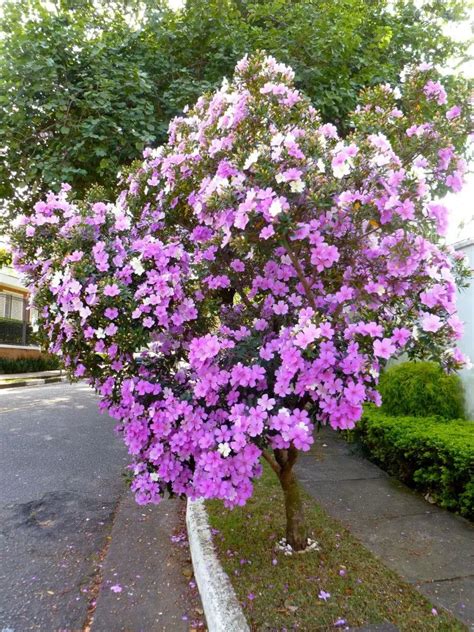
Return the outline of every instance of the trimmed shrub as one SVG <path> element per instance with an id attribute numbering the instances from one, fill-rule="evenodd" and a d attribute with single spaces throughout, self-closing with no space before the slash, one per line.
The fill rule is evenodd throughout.
<path id="1" fill-rule="evenodd" d="M 406 417 L 392 417 L 370 405 L 365 408 L 363 416 L 354 432 L 368 453 L 369 457 L 389 473 L 395 476 L 408 485 L 426 494 L 440 506 L 459 513 L 469 519 L 474 519 L 474 422 L 466 420 L 453 420 L 447 421 L 434 418 Z"/>
<path id="2" fill-rule="evenodd" d="M 447 419 L 465 419 L 465 404 L 463 387 L 458 374 L 446 374 L 439 365 L 433 362 L 405 362 L 392 366 L 381 375 L 379 386 L 379 391 L 383 398 L 382 410 L 390 415 L 429 416 L 437 416 Z"/>
<path id="3" fill-rule="evenodd" d="M 14 359 L 0 358 L 0 373 L 9 374 L 19 373 L 36 372 L 47 370 L 60 369 L 60 360 L 55 356 L 42 356 L 44 357 L 32 358 L 22 358 Z"/>

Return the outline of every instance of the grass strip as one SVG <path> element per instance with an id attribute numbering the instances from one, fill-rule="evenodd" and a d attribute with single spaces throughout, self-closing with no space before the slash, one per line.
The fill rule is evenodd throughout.
<path id="1" fill-rule="evenodd" d="M 288 557 L 275 551 L 275 545 L 284 534 L 285 521 L 282 492 L 274 474 L 265 463 L 263 477 L 256 482 L 254 495 L 246 506 L 227 511 L 219 500 L 206 502 L 217 551 L 224 569 L 228 573 L 252 631 L 279 631 L 300 630 L 306 632 L 320 632 L 387 622 L 393 623 L 403 632 L 456 632 L 468 629 L 449 613 L 438 608 L 434 610 L 432 604 L 367 550 L 337 521 L 327 515 L 314 500 L 305 494 L 305 505 L 308 524 L 321 547 L 321 551 Z"/>

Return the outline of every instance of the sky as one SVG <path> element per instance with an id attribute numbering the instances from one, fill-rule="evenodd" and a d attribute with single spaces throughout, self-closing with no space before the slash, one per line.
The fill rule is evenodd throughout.
<path id="1" fill-rule="evenodd" d="M 461 240 L 474 239 L 474 172 L 474 163 L 471 162 L 470 168 L 472 173 L 466 175 L 466 183 L 462 191 L 456 194 L 448 194 L 444 200 L 444 202 L 450 211 L 449 218 L 449 227 L 447 237 L 448 243 L 454 243 Z M 471 40 L 470 53 L 474 57 L 474 44 L 472 44 L 472 32 L 474 21 L 474 10 L 470 10 L 470 20 L 462 24 L 451 24 L 446 27 L 446 32 L 452 37 L 461 41 Z M 470 78 L 474 78 L 474 60 L 458 69 L 463 75 Z"/>

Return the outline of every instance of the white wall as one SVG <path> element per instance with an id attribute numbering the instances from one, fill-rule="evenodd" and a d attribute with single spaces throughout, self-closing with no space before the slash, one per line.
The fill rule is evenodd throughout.
<path id="1" fill-rule="evenodd" d="M 462 352 L 468 356 L 474 365 L 474 277 L 469 287 L 458 292 L 458 298 L 457 298 L 459 317 L 464 323 L 464 334 L 458 345 Z M 474 419 L 474 367 L 470 369 L 463 369 L 460 373 L 465 389 L 467 408 L 467 412 L 471 419 Z M 467 255 L 470 267 L 474 272 L 474 240 L 471 239 L 454 245 L 457 250 L 461 251 Z"/>

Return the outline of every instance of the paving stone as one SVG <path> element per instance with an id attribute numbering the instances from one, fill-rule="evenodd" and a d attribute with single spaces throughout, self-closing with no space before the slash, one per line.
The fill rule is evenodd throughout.
<path id="1" fill-rule="evenodd" d="M 313 478 L 313 471 L 317 468 L 306 461 L 299 464 L 297 471 L 299 479 L 308 492 L 313 496 L 332 514 L 346 523 L 360 526 L 363 530 L 368 520 L 379 520 L 383 518 L 394 518 L 399 516 L 421 514 L 430 514 L 437 509 L 427 503 L 416 494 L 398 482 L 387 477 L 333 481 L 326 481 Z"/>
<path id="2" fill-rule="evenodd" d="M 474 568 L 474 530 L 468 522 L 456 516 L 440 512 L 423 515 L 402 516 L 387 520 L 369 521 L 364 529 L 359 526 L 354 528 L 354 534 L 363 539 L 365 544 L 405 578 L 412 582 L 439 580 L 470 576 Z"/>
<path id="3" fill-rule="evenodd" d="M 324 428 L 314 434 L 314 442 L 309 453 L 310 454 L 315 454 L 318 456 L 322 456 L 332 454 L 351 454 L 354 449 L 356 449 L 354 444 L 350 444 L 345 441 L 341 441 L 335 432 L 326 428 Z"/>
<path id="4" fill-rule="evenodd" d="M 435 606 L 447 608 L 467 624 L 474 622 L 474 602 L 473 598 L 474 592 L 474 574 L 470 577 L 462 578 L 457 578 L 440 582 L 430 582 L 417 585 L 418 590 L 424 594 Z"/>
<path id="5" fill-rule="evenodd" d="M 192 603 L 192 596 L 188 584 L 191 577 L 182 571 L 192 568 L 187 560 L 190 551 L 171 545 L 170 537 L 179 525 L 178 511 L 181 500 L 164 500 L 157 506 L 139 507 L 129 492 L 121 503 L 112 532 L 111 545 L 104 562 L 103 579 L 91 628 L 92 632 L 186 632 L 194 616 L 195 606 L 201 607 L 200 602 Z M 114 592 L 112 586 L 119 586 L 121 592 Z"/>
<path id="6" fill-rule="evenodd" d="M 297 474 L 306 490 L 333 516 L 337 518 L 371 551 L 406 580 L 412 583 L 435 604 L 452 612 L 474 630 L 474 591 L 473 580 L 474 558 L 474 527 L 467 520 L 427 503 L 423 497 L 387 475 L 374 465 L 366 461 L 333 431 L 324 428 L 311 452 L 300 459 L 297 465 Z M 367 626 L 359 630 L 378 630 L 377 626 Z M 391 627 L 379 629 L 395 630 Z"/>
<path id="7" fill-rule="evenodd" d="M 387 475 L 379 468 L 366 460 L 355 458 L 351 458 L 348 463 L 347 455 L 336 453 L 315 458 L 313 455 L 302 455 L 299 460 L 299 468 L 305 468 L 305 476 L 313 481 L 331 481 L 350 480 L 380 478 L 387 478 Z M 306 470 L 305 465 L 309 460 L 311 467 Z"/>

